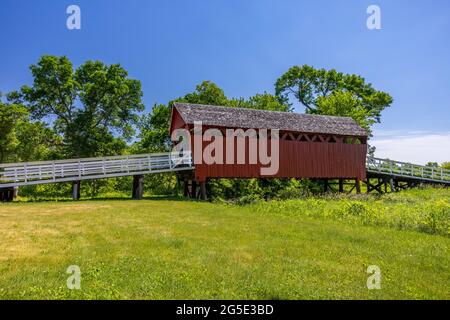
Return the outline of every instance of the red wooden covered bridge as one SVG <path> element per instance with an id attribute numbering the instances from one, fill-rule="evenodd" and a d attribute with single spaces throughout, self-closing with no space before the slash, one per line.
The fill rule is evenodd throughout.
<path id="1" fill-rule="evenodd" d="M 366 178 L 367 133 L 351 118 L 248 109 L 181 103 L 175 103 L 172 112 L 170 131 L 171 135 L 175 129 L 187 129 L 191 135 L 191 150 L 195 149 L 195 143 L 202 143 L 200 148 L 203 152 L 213 141 L 195 140 L 195 123 L 201 124 L 201 133 L 204 137 L 209 129 L 216 129 L 224 138 L 223 149 L 221 153 L 225 155 L 234 154 L 232 161 L 222 161 L 222 163 L 205 163 L 201 153 L 192 152 L 195 165 L 195 170 L 192 176 L 184 174 L 184 179 L 186 184 L 203 186 L 207 178 L 304 178 L 328 180 L 333 179 L 352 179 L 358 182 Z M 259 133 L 261 129 L 272 130 L 278 130 L 279 155 L 272 161 L 278 161 L 278 170 L 272 174 L 266 175 L 261 174 L 261 168 L 266 167 L 259 160 L 252 164 L 250 160 L 250 151 L 251 139 L 260 139 Z M 239 133 L 245 140 L 245 163 L 240 164 L 237 158 Z M 238 133 L 228 137 L 226 131 L 232 129 Z M 270 139 L 267 139 L 267 147 L 270 151 Z"/>
<path id="2" fill-rule="evenodd" d="M 84 180 L 130 176 L 134 176 L 133 191 L 133 198 L 140 199 L 143 193 L 143 176 L 147 174 L 166 172 L 176 172 L 185 185 L 185 194 L 195 197 L 206 198 L 206 181 L 210 178 L 298 178 L 319 179 L 323 181 L 324 191 L 331 189 L 331 181 L 338 185 L 341 192 L 346 181 L 352 184 L 352 190 L 360 191 L 360 181 L 367 183 L 367 192 L 373 191 L 386 192 L 388 188 L 392 191 L 422 183 L 450 185 L 450 170 L 423 166 L 377 158 L 367 157 L 367 133 L 352 118 L 303 114 L 181 103 L 175 103 L 172 111 L 170 129 L 171 135 L 183 130 L 191 150 L 154 154 L 125 155 L 121 156 L 22 163 L 0 164 L 0 200 L 12 200 L 15 188 L 20 186 L 62 182 L 71 182 L 73 186 L 73 198 L 78 199 L 80 195 L 80 183 Z M 222 144 L 217 142 L 219 137 L 224 137 Z"/>

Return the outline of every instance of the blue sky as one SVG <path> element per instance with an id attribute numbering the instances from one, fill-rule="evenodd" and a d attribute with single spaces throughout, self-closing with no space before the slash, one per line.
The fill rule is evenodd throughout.
<path id="1" fill-rule="evenodd" d="M 307 0 L 192 0 L 188 1 L 110 0 L 69 1 L 43 0 L 38 1 L 2 0 L 0 4 L 0 91 L 8 92 L 32 81 L 28 67 L 44 54 L 66 55 L 77 65 L 89 59 L 97 59 L 109 63 L 120 63 L 128 70 L 131 77 L 142 81 L 145 103 L 149 111 L 154 103 L 163 103 L 192 91 L 202 80 L 211 80 L 218 84 L 229 97 L 247 97 L 263 91 L 272 92 L 276 79 L 293 65 L 309 64 L 316 67 L 333 68 L 343 72 L 360 74 L 376 88 L 390 93 L 395 100 L 391 108 L 383 113 L 382 124 L 376 126 L 374 141 L 380 156 L 419 162 L 434 161 L 450 161 L 450 0 L 421 1 Z M 66 29 L 66 8 L 72 4 L 80 5 L 82 30 L 70 30 Z M 367 7 L 373 3 L 381 7 L 382 30 L 368 30 L 366 26 Z M 430 149 L 426 152 L 416 151 L 418 137 Z M 295 111 L 304 112 L 298 105 Z"/>

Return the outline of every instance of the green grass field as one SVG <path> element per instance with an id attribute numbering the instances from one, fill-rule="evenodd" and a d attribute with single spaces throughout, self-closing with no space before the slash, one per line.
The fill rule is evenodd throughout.
<path id="1" fill-rule="evenodd" d="M 317 198 L 241 206 L 154 198 L 142 201 L 122 200 L 91 200 L 75 202 L 49 202 L 0 204 L 0 299 L 294 299 L 450 299 L 450 239 L 449 234 L 450 190 L 431 190 L 413 190 L 379 198 L 369 197 L 339 197 Z M 368 265 L 380 266 L 382 277 L 381 290 L 368 290 L 366 285 Z M 70 290 L 66 288 L 67 268 L 71 265 L 78 265 L 81 270 L 81 290 Z"/>

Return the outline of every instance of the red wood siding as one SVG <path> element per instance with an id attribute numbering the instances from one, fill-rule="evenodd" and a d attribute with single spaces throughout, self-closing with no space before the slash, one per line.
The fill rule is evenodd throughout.
<path id="1" fill-rule="evenodd" d="M 272 177 L 281 178 L 357 178 L 364 180 L 366 173 L 365 163 L 367 148 L 366 144 L 354 144 L 315 142 L 280 141 L 279 155 L 280 153 L 279 169 L 278 173 Z M 197 179 L 201 181 L 207 178 L 269 178 L 260 174 L 261 164 L 216 164 L 208 165 L 203 163 L 195 165 L 195 175 Z M 246 153 L 246 158 L 248 162 L 248 153 Z"/>
<path id="2" fill-rule="evenodd" d="M 310 141 L 301 141 L 279 140 L 279 154 L 280 156 L 278 173 L 271 177 L 278 178 L 344 178 L 353 179 L 357 178 L 363 180 L 366 178 L 366 170 L 365 165 L 367 150 L 364 137 L 362 144 L 347 144 L 342 142 Z M 200 164 L 195 164 L 195 176 L 197 180 L 202 181 L 208 178 L 257 178 L 259 177 L 268 178 L 268 176 L 262 176 L 260 172 L 261 164 L 217 164 L 209 165 L 202 163 Z M 188 127 L 192 128 L 192 125 L 186 125 L 178 112 L 175 109 L 172 114 L 171 125 L 171 132 L 178 128 Z M 237 144 L 235 140 L 235 159 L 237 152 Z M 203 142 L 204 149 L 209 142 Z M 246 150 L 246 158 L 248 163 L 248 150 Z M 248 138 L 245 145 L 248 149 Z"/>

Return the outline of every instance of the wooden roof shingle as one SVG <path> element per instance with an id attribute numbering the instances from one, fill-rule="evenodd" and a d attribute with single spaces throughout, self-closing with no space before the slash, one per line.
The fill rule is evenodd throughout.
<path id="1" fill-rule="evenodd" d="M 331 116 L 302 114 L 296 113 L 237 108 L 197 104 L 181 103 L 177 102 L 173 105 L 179 113 L 186 124 L 192 124 L 196 121 L 201 121 L 203 125 L 234 128 L 252 129 L 278 129 L 281 131 L 288 131 L 306 133 L 316 133 L 364 137 L 368 136 L 366 130 L 359 126 L 352 118 Z"/>

